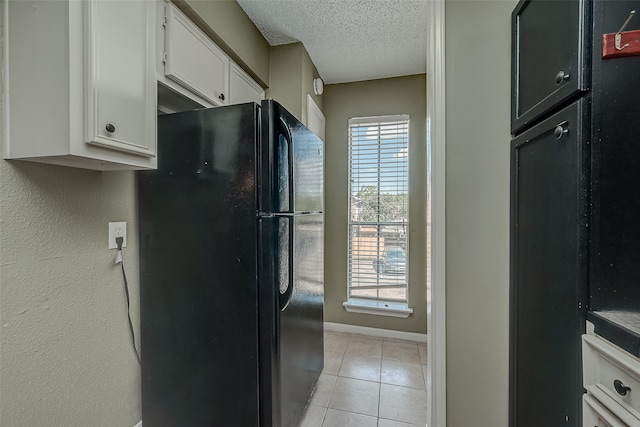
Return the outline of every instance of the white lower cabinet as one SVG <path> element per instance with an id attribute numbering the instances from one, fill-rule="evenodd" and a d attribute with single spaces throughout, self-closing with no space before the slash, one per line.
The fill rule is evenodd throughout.
<path id="1" fill-rule="evenodd" d="M 156 168 L 156 146 L 155 3 L 143 0 L 117 1 L 86 0 L 82 1 L 41 1 L 4 1 L 6 55 L 4 64 L 5 82 L 5 159 L 19 159 L 99 170 Z"/>
<path id="2" fill-rule="evenodd" d="M 583 361 L 583 382 L 587 393 L 584 397 L 583 406 L 583 427 L 606 426 L 617 427 L 621 426 L 640 427 L 640 359 L 621 349 L 604 339 L 594 334 L 585 334 L 582 339 Z"/>
<path id="3" fill-rule="evenodd" d="M 583 426 L 596 427 L 626 427 L 627 425 L 622 422 L 597 400 L 590 395 L 585 394 L 583 398 Z"/>

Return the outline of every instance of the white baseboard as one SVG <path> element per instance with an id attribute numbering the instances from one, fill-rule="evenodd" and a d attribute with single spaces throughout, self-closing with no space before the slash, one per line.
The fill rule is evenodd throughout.
<path id="1" fill-rule="evenodd" d="M 142 427 L 142 420 L 138 422 L 134 427 Z"/>
<path id="2" fill-rule="evenodd" d="M 359 334 L 385 338 L 412 341 L 420 343 L 427 343 L 427 334 L 416 333 L 374 328 L 345 324 L 328 322 L 324 322 L 324 327 L 326 331 L 349 333 Z"/>

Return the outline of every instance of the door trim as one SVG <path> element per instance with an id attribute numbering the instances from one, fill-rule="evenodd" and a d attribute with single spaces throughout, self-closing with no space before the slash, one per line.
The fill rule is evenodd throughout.
<path id="1" fill-rule="evenodd" d="M 445 238 L 446 215 L 445 210 L 445 114 L 446 110 L 445 95 L 445 0 L 432 0 L 427 2 L 427 97 L 427 156 L 430 174 L 427 198 L 428 234 L 427 242 L 431 244 L 431 248 L 427 281 L 427 303 L 428 353 L 427 376 L 429 427 L 446 427 L 446 306 L 445 293 L 446 289 Z"/>

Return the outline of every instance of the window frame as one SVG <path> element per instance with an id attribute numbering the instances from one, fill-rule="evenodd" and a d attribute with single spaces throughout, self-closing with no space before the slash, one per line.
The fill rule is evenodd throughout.
<path id="1" fill-rule="evenodd" d="M 355 117 L 348 120 L 348 209 L 347 286 L 347 301 L 343 304 L 348 311 L 382 314 L 400 317 L 406 317 L 414 310 L 408 309 L 409 291 L 409 273 L 410 269 L 409 254 L 409 233 L 410 221 L 409 217 L 410 193 L 410 149 L 411 145 L 410 124 L 410 115 L 406 114 L 363 117 Z M 400 150 L 407 148 L 406 162 L 401 172 L 405 179 L 400 181 L 406 188 L 406 218 L 402 221 L 379 221 L 379 214 L 378 221 L 353 221 L 353 195 L 354 176 L 352 167 L 354 158 L 353 151 L 353 127 L 363 127 L 367 124 L 378 127 L 378 135 L 385 125 L 404 126 L 403 130 L 397 133 L 405 139 L 398 144 Z M 380 285 L 381 272 L 376 269 L 375 280 L 376 285 L 366 286 L 359 286 L 360 289 L 377 289 L 376 297 L 358 296 L 352 295 L 353 287 L 353 245 L 354 229 L 364 226 L 376 227 L 375 237 L 376 241 L 375 255 L 378 261 L 384 253 L 380 248 L 380 241 L 386 240 L 381 231 L 384 226 L 396 227 L 400 224 L 404 230 L 400 247 L 404 250 L 406 257 L 406 271 L 404 275 L 404 283 L 392 285 Z M 380 289 L 404 289 L 404 298 L 397 299 L 380 297 Z M 384 139 L 378 138 L 378 151 L 385 149 Z M 381 163 L 379 158 L 376 167 L 378 176 L 380 175 Z M 378 194 L 383 194 L 378 185 Z"/>

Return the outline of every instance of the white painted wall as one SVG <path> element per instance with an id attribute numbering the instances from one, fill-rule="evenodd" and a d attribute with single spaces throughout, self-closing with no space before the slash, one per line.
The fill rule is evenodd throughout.
<path id="1" fill-rule="evenodd" d="M 471 1 L 446 0 L 446 217 L 447 375 L 447 425 L 451 427 L 508 426 L 508 287 L 509 243 L 509 151 L 510 71 L 510 14 L 516 4 L 516 0 L 486 1 Z"/>

